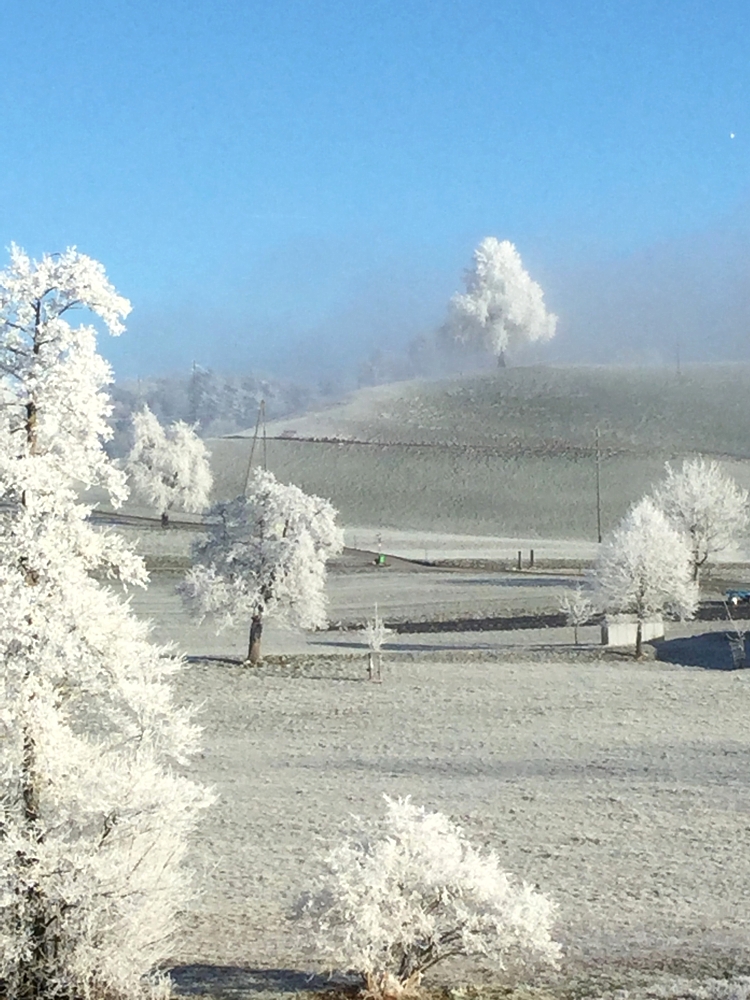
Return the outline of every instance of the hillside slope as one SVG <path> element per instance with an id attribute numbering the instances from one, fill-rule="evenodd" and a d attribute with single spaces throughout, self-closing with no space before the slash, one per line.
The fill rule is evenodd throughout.
<path id="1" fill-rule="evenodd" d="M 268 424 L 267 433 L 272 436 L 293 430 L 298 437 L 340 437 L 381 442 L 438 443 L 481 446 L 516 451 L 592 448 L 594 427 L 599 426 L 604 444 L 613 449 L 678 453 L 693 451 L 742 458 L 750 457 L 750 365 L 692 365 L 679 374 L 663 368 L 578 367 L 542 367 L 510 368 L 479 376 L 430 382 L 416 380 L 358 390 L 346 402 L 319 412 Z"/>
<path id="2" fill-rule="evenodd" d="M 298 418 L 268 424 L 265 444 L 257 442 L 253 463 L 266 463 L 280 478 L 332 499 L 346 524 L 494 535 L 587 539 L 596 538 L 596 427 L 600 431 L 602 524 L 605 533 L 663 472 L 664 463 L 697 453 L 719 458 L 744 486 L 750 486 L 750 365 L 690 366 L 680 377 L 673 371 L 646 368 L 552 367 L 511 368 L 480 376 L 432 382 L 411 381 L 360 390 L 343 404 Z M 234 496 L 244 487 L 253 430 L 243 436 L 210 441 L 218 496 Z"/>

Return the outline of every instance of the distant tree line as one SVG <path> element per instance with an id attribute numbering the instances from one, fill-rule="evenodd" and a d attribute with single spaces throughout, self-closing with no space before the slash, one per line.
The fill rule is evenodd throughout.
<path id="1" fill-rule="evenodd" d="M 320 403 L 328 403 L 340 397 L 349 386 L 331 381 L 311 385 L 282 379 L 267 378 L 251 373 L 242 375 L 226 374 L 194 365 L 189 373 L 124 381 L 111 385 L 110 390 L 114 409 L 111 420 L 114 434 L 109 450 L 111 454 L 122 456 L 132 448 L 132 417 L 147 406 L 163 426 L 180 421 L 196 426 L 201 438 L 234 433 L 253 427 L 256 421 L 261 399 L 265 400 L 265 410 L 268 420 L 302 413 Z"/>

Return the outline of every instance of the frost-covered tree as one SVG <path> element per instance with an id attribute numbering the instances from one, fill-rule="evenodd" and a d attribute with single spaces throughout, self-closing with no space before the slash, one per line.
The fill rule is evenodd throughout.
<path id="1" fill-rule="evenodd" d="M 474 265 L 465 274 L 466 293 L 456 293 L 451 299 L 445 331 L 457 341 L 471 347 L 489 351 L 497 357 L 500 365 L 505 364 L 505 351 L 526 343 L 549 341 L 556 333 L 557 316 L 547 311 L 544 304 L 543 291 L 537 282 L 533 281 L 524 268 L 519 254 L 512 242 L 486 237 L 474 251 Z"/>
<path id="2" fill-rule="evenodd" d="M 146 583 L 144 564 L 117 535 L 93 529 L 75 491 L 79 484 L 104 486 L 117 504 L 126 496 L 124 476 L 106 458 L 109 367 L 97 353 L 93 325 L 70 326 L 71 311 L 83 308 L 100 319 L 111 334 L 119 334 L 130 304 L 115 293 L 100 264 L 72 249 L 34 261 L 14 245 L 9 266 L 0 276 L 0 594 L 0 987 L 8 998 L 123 998 L 167 990 L 153 970 L 168 955 L 177 915 L 191 894 L 189 873 L 182 865 L 189 835 L 206 795 L 173 767 L 187 762 L 199 736 L 186 711 L 172 704 L 169 678 L 180 666 L 179 659 L 147 641 L 147 627 L 132 616 L 125 601 L 91 574 L 109 575 L 128 585 Z"/>
<path id="3" fill-rule="evenodd" d="M 386 795 L 386 819 L 365 824 L 356 833 L 339 838 L 325 860 L 325 869 L 314 889 L 298 900 L 296 915 L 309 946 L 320 959 L 326 960 L 331 968 L 361 972 L 371 996 L 398 997 L 418 985 L 425 971 L 451 956 L 476 957 L 515 974 L 541 962 L 557 964 L 562 950 L 550 935 L 557 908 L 544 894 L 504 872 L 495 853 L 479 851 L 469 843 L 463 831 L 443 814 L 418 808 L 407 799 L 392 800 Z"/>
<path id="4" fill-rule="evenodd" d="M 362 632 L 369 649 L 368 662 L 368 676 L 370 680 L 382 681 L 382 647 L 387 635 L 391 634 L 393 630 L 388 628 L 378 612 L 378 606 L 376 602 L 374 613 L 374 618 L 367 621 Z"/>
<path id="5" fill-rule="evenodd" d="M 698 581 L 701 569 L 713 555 L 732 544 L 748 527 L 748 492 L 722 471 L 716 461 L 707 462 L 701 457 L 684 460 L 680 470 L 676 470 L 667 462 L 665 480 L 654 489 L 654 499 L 672 525 L 686 536 L 691 552 L 693 580 Z"/>
<path id="6" fill-rule="evenodd" d="M 594 613 L 594 606 L 590 596 L 579 585 L 572 591 L 564 594 L 560 602 L 560 611 L 566 616 L 567 624 L 574 628 L 574 641 L 577 646 L 579 642 L 578 628 L 590 621 Z"/>
<path id="7" fill-rule="evenodd" d="M 336 512 L 328 500 L 302 492 L 297 486 L 281 484 L 269 471 L 256 470 L 245 495 L 228 502 L 218 503 L 207 512 L 210 532 L 193 547 L 195 564 L 179 589 L 185 600 L 201 617 L 212 616 L 220 628 L 249 619 L 248 661 L 254 664 L 260 660 L 263 625 L 268 615 L 301 628 L 323 627 L 326 622 L 325 580 L 327 559 L 343 549 L 343 532 L 336 524 Z"/>
<path id="8" fill-rule="evenodd" d="M 163 525 L 167 526 L 170 509 L 197 512 L 207 507 L 213 482 L 207 449 L 190 425 L 179 420 L 165 430 L 148 407 L 145 407 L 133 416 L 133 428 L 134 442 L 125 466 L 137 497 L 160 510 Z"/>
<path id="9" fill-rule="evenodd" d="M 668 613 L 684 618 L 692 617 L 698 601 L 698 585 L 692 580 L 690 551 L 682 533 L 671 525 L 664 514 L 648 496 L 632 507 L 620 524 L 602 545 L 594 572 L 598 602 L 605 612 L 634 614 L 637 621 L 635 656 L 640 657 L 642 653 L 642 627 L 644 622 L 654 615 Z"/>

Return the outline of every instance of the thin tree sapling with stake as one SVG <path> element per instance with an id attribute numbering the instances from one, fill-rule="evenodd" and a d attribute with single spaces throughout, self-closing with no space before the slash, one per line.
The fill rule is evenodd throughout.
<path id="1" fill-rule="evenodd" d="M 343 533 L 336 523 L 336 511 L 328 500 L 304 493 L 298 486 L 281 484 L 271 472 L 258 469 L 252 475 L 245 495 L 215 505 L 207 512 L 208 534 L 193 547 L 194 565 L 178 589 L 186 602 L 201 618 L 212 617 L 220 629 L 244 620 L 249 621 L 248 663 L 256 664 L 260 661 L 263 626 L 267 617 L 274 617 L 284 623 L 302 628 L 322 628 L 327 623 L 325 587 L 327 559 L 343 550 Z"/>
<path id="2" fill-rule="evenodd" d="M 93 996 L 124 999 L 169 992 L 168 981 L 155 971 L 169 953 L 178 915 L 192 895 L 190 873 L 182 864 L 199 811 L 210 801 L 205 791 L 177 771 L 197 749 L 199 733 L 186 710 L 174 706 L 168 679 L 182 664 L 171 650 L 147 642 L 148 627 L 133 617 L 125 600 L 91 574 L 106 575 L 127 586 L 146 584 L 145 566 L 117 534 L 93 528 L 75 489 L 94 485 L 105 488 L 116 506 L 126 497 L 125 476 L 107 458 L 110 368 L 97 352 L 93 325 L 70 326 L 69 317 L 78 308 L 98 317 L 111 335 L 120 335 L 130 304 L 116 293 L 100 264 L 72 249 L 34 261 L 13 245 L 9 265 L 0 275 L 0 365 L 3 405 L 0 415 L 0 658 L 1 668 L 0 743 L 0 981 L 6 998 L 87 1000 Z"/>
<path id="3" fill-rule="evenodd" d="M 368 659 L 368 679 L 382 682 L 382 647 L 387 635 L 391 634 L 392 630 L 386 627 L 383 619 L 379 616 L 377 602 L 375 606 L 374 618 L 367 621 L 363 630 L 363 635 L 369 648 Z"/>
<path id="4" fill-rule="evenodd" d="M 565 593 L 560 602 L 560 611 L 566 615 L 567 624 L 573 627 L 575 645 L 579 645 L 579 636 L 578 629 L 590 621 L 594 613 L 594 603 L 579 584 L 574 591 Z"/>

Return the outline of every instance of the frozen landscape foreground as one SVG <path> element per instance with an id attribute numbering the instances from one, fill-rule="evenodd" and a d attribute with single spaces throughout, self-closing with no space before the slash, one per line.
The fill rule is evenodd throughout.
<path id="1" fill-rule="evenodd" d="M 315 959 L 302 953 L 288 918 L 296 896 L 308 886 L 323 848 L 351 813 L 372 817 L 383 810 L 381 795 L 411 795 L 416 803 L 443 811 L 463 825 L 472 842 L 497 850 L 503 865 L 556 899 L 560 907 L 556 930 L 566 955 L 558 984 L 590 978 L 625 987 L 668 972 L 689 977 L 716 976 L 744 969 L 750 923 L 750 750 L 747 733 L 750 675 L 650 663 L 470 662 L 457 655 L 449 662 L 391 662 L 381 685 L 366 682 L 360 664 L 340 657 L 299 660 L 297 666 L 250 669 L 193 662 L 179 680 L 179 700 L 204 705 L 205 752 L 195 767 L 196 778 L 215 787 L 220 797 L 193 842 L 193 859 L 203 872 L 203 897 L 192 910 L 174 960 L 185 988 L 200 989 L 202 974 L 221 988 L 221 968 L 234 995 L 240 970 L 290 970 L 316 969 Z M 442 970 L 454 981 L 482 982 L 481 965 Z"/>

